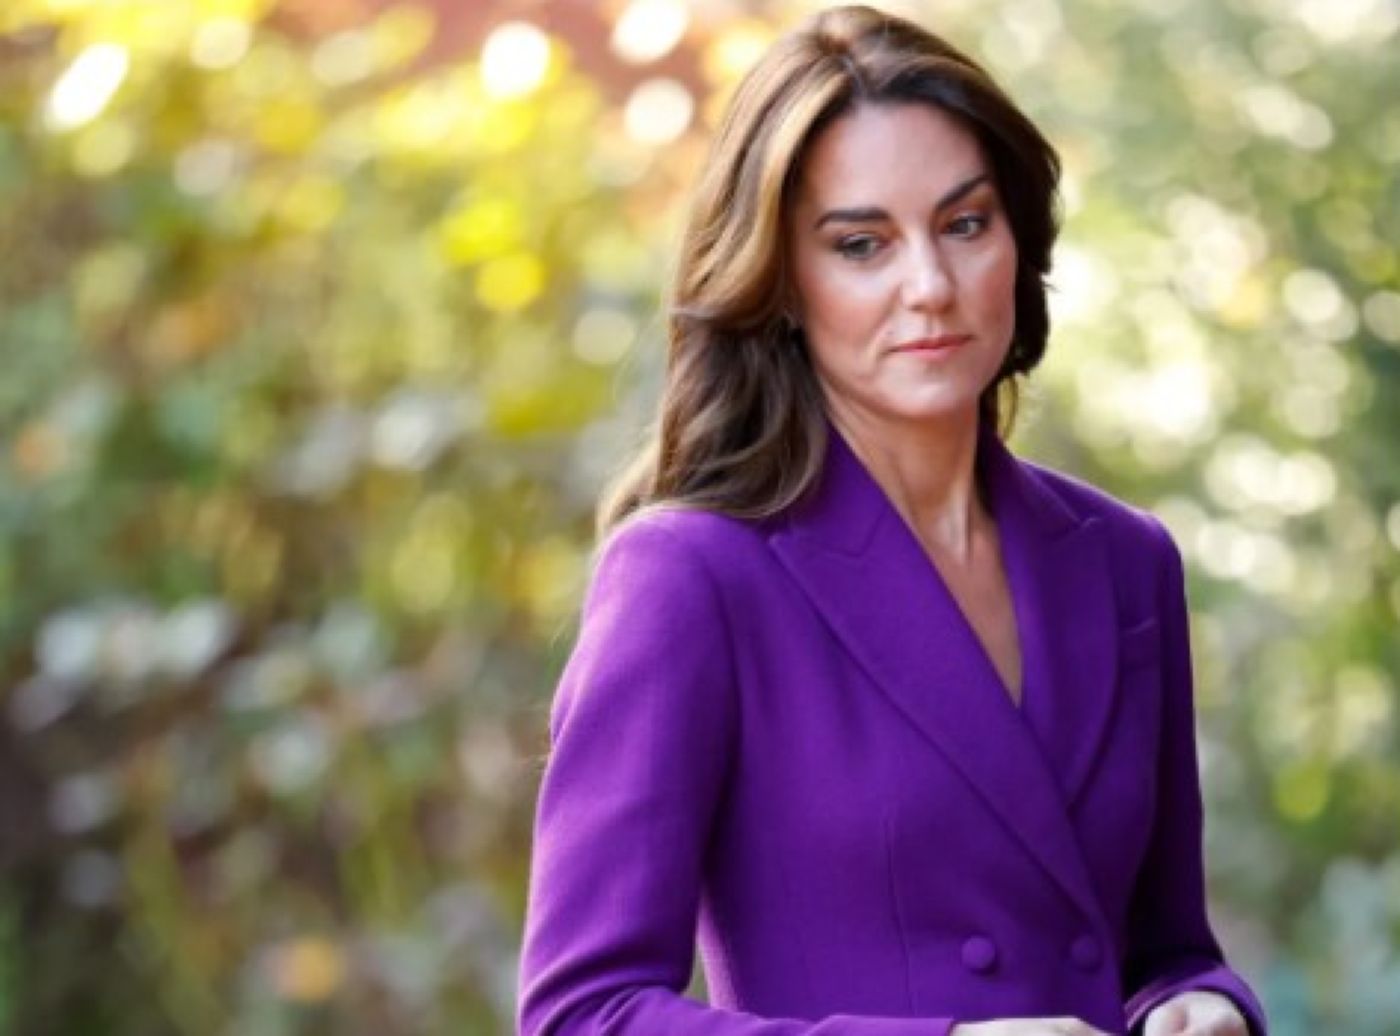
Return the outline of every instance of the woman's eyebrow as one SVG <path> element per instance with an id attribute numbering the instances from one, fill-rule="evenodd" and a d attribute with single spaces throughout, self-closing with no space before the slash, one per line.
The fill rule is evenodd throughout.
<path id="1" fill-rule="evenodd" d="M 858 208 L 835 209 L 827 211 L 816 220 L 813 229 L 818 229 L 830 222 L 876 222 L 888 219 L 888 213 L 879 207 L 856 207 Z M 973 175 L 955 186 L 943 195 L 935 205 L 935 213 L 940 212 L 959 201 L 977 187 L 991 179 L 987 172 L 981 172 Z"/>

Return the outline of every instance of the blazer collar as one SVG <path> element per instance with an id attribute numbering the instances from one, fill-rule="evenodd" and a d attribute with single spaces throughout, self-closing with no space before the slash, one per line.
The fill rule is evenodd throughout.
<path id="1" fill-rule="evenodd" d="M 1026 849 L 1092 918 L 1101 915 L 1072 824 L 1072 806 L 1093 765 L 1113 707 L 1117 634 L 1111 577 L 1100 519 L 1076 516 L 1032 466 L 1015 458 L 986 423 L 979 430 L 976 465 L 998 528 L 1020 636 L 1024 671 L 1022 709 L 1015 707 L 974 631 L 919 542 L 834 425 L 829 423 L 824 472 L 814 492 L 789 510 L 770 538 L 770 545 L 840 641 L 906 717 L 943 752 Z"/>
<path id="2" fill-rule="evenodd" d="M 806 537 L 821 540 L 833 549 L 848 553 L 862 553 L 879 522 L 899 515 L 834 424 L 828 419 L 823 475 L 814 491 L 787 511 L 788 524 Z M 1015 457 L 986 420 L 979 422 L 976 466 L 988 494 L 1000 529 L 1005 512 L 1029 533 L 1031 530 L 1051 540 L 1078 527 L 1080 520 L 1044 483 L 1033 467 Z"/>

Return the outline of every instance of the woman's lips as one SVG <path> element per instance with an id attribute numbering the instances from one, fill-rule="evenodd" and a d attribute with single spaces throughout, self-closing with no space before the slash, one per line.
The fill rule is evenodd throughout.
<path id="1" fill-rule="evenodd" d="M 972 336 L 966 335 L 943 335 L 932 338 L 917 339 L 901 344 L 895 348 L 895 352 L 903 352 L 924 354 L 945 352 L 969 341 Z"/>

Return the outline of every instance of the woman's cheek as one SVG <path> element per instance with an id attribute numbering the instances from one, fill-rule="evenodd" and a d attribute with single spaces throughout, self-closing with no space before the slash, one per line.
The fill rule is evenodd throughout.
<path id="1" fill-rule="evenodd" d="M 850 331 L 860 329 L 871 317 L 879 297 L 879 290 L 872 278 L 854 276 L 848 272 L 827 274 L 820 283 L 817 294 L 809 301 L 809 312 L 828 325 Z"/>
<path id="2" fill-rule="evenodd" d="M 989 264 L 992 268 L 991 277 L 997 287 L 1002 304 L 1014 304 L 1014 292 L 1017 269 L 1017 254 L 1014 245 L 1007 241 L 1005 246 L 996 250 L 989 258 Z"/>

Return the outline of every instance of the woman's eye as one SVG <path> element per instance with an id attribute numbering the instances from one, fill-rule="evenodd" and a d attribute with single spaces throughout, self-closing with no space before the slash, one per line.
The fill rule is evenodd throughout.
<path id="1" fill-rule="evenodd" d="M 836 245 L 836 251 L 845 258 L 859 260 L 872 257 L 878 249 L 878 242 L 875 238 L 868 235 L 857 235 L 842 239 Z"/>
<path id="2" fill-rule="evenodd" d="M 978 214 L 967 214 L 956 218 L 948 224 L 949 230 L 956 236 L 966 238 L 975 237 L 985 228 L 989 221 L 988 217 Z"/>

